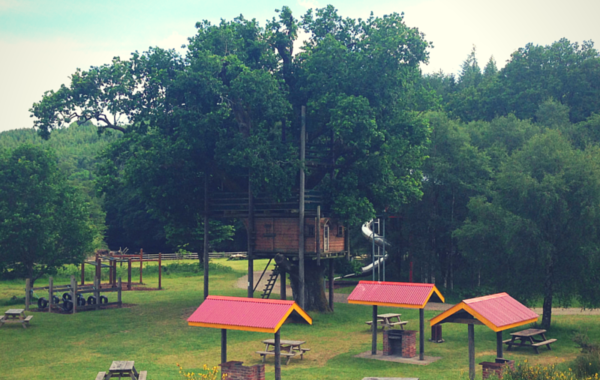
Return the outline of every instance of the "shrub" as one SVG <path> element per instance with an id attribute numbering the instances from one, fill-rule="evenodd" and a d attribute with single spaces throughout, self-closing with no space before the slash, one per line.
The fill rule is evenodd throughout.
<path id="1" fill-rule="evenodd" d="M 219 369 L 216 365 L 211 369 L 205 364 L 203 367 L 202 373 L 186 372 L 182 366 L 178 362 L 177 364 L 179 369 L 179 373 L 182 379 L 189 380 L 215 380 L 219 379 Z M 224 378 L 227 376 L 225 375 L 222 377 Z"/>
<path id="2" fill-rule="evenodd" d="M 529 366 L 526 360 L 524 363 L 520 363 L 516 365 L 514 370 L 506 372 L 503 377 L 503 380 L 594 380 L 598 379 L 598 375 L 580 377 L 575 374 L 575 372 L 570 369 L 567 371 L 558 371 L 554 365 L 542 366 Z"/>

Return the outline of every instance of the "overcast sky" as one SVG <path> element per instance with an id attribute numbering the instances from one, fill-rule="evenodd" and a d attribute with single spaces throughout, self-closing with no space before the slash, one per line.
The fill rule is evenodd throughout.
<path id="1" fill-rule="evenodd" d="M 481 67 L 494 55 L 499 67 L 503 66 L 512 52 L 530 42 L 539 45 L 547 45 L 563 37 L 580 43 L 585 40 L 592 40 L 600 44 L 600 28 L 596 19 L 600 13 L 600 0 L 573 0 L 569 2 L 553 0 L 511 0 L 497 1 L 475 0 L 386 0 L 372 1 L 346 0 L 335 3 L 318 0 L 292 0 L 285 2 L 265 0 L 210 0 L 0 0 L 0 131 L 19 128 L 31 128 L 33 121 L 29 116 L 29 108 L 42 97 L 44 92 L 69 82 L 69 76 L 77 69 L 109 63 L 114 55 L 126 59 L 132 51 L 145 51 L 151 46 L 178 48 L 195 32 L 194 23 L 204 19 L 217 23 L 221 18 L 229 20 L 242 13 L 247 19 L 255 18 L 262 23 L 275 16 L 274 9 L 289 5 L 297 18 L 309 8 L 320 7 L 333 3 L 344 17 L 367 18 L 371 11 L 377 16 L 404 11 L 406 25 L 419 28 L 435 46 L 430 52 L 430 63 L 422 69 L 427 73 L 442 70 L 446 73 L 457 73 L 461 64 L 475 44 Z"/>

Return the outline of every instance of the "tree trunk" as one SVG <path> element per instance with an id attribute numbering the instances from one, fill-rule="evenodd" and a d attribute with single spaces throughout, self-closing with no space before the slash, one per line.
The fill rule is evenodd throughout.
<path id="1" fill-rule="evenodd" d="M 305 311 L 331 312 L 332 311 L 329 307 L 324 288 L 324 273 L 325 267 L 324 265 L 318 266 L 314 260 L 305 260 L 305 298 Z M 300 299 L 300 288 L 298 266 L 295 262 L 290 273 L 290 283 L 292 288 L 294 300 L 298 303 Z"/>
<path id="2" fill-rule="evenodd" d="M 549 328 L 551 323 L 552 306 L 553 294 L 553 277 L 554 261 L 552 257 L 546 269 L 546 276 L 544 284 L 544 297 L 543 306 L 542 327 L 545 329 Z"/>

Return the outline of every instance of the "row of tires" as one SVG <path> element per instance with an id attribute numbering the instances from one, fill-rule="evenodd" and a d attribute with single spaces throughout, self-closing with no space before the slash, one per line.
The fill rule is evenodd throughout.
<path id="1" fill-rule="evenodd" d="M 56 296 L 52 296 L 52 304 L 54 305 L 61 306 L 64 311 L 71 311 L 73 308 L 73 301 L 70 293 L 64 293 L 62 297 L 62 307 L 60 304 L 61 299 Z M 77 306 L 93 305 L 97 303 L 102 304 L 108 303 L 108 299 L 104 296 L 100 296 L 98 301 L 94 295 L 88 297 L 87 300 L 80 294 L 77 294 Z M 38 299 L 38 308 L 42 309 L 47 307 L 49 302 L 50 301 L 43 297 Z"/>

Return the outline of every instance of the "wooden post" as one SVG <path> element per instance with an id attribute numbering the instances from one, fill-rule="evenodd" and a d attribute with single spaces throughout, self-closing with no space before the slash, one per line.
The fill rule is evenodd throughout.
<path id="1" fill-rule="evenodd" d="M 496 334 L 497 344 L 497 358 L 502 359 L 503 359 L 503 335 L 502 331 L 498 331 Z"/>
<path id="2" fill-rule="evenodd" d="M 109 259 L 109 286 L 112 287 L 113 287 L 113 261 Z"/>
<path id="3" fill-rule="evenodd" d="M 97 310 L 99 309 L 100 301 L 100 278 L 96 277 L 94 280 L 94 290 L 93 294 L 96 300 L 95 305 L 95 309 Z"/>
<path id="4" fill-rule="evenodd" d="M 208 243 L 209 236 L 208 232 L 209 230 L 208 207 L 209 207 L 208 196 L 208 175 L 205 171 L 204 176 L 204 216 L 203 225 L 204 229 L 203 242 L 203 273 L 204 271 L 203 284 L 204 299 L 205 301 L 209 294 L 209 254 L 208 252 L 209 248 L 209 241 Z"/>
<path id="5" fill-rule="evenodd" d="M 221 329 L 221 363 L 226 363 L 227 361 L 227 330 L 225 329 Z"/>
<path id="6" fill-rule="evenodd" d="M 248 285 L 247 294 L 248 298 L 253 298 L 254 290 L 253 263 L 253 252 L 255 240 L 254 235 L 254 210 L 253 203 L 254 205 L 253 194 L 251 184 L 251 173 L 249 173 L 248 184 L 248 215 L 247 242 L 248 276 Z"/>
<path id="7" fill-rule="evenodd" d="M 330 258 L 329 263 L 329 277 L 328 281 L 329 289 L 329 306 L 332 312 L 334 309 L 334 260 Z"/>
<path id="8" fill-rule="evenodd" d="M 81 284 L 82 286 L 85 285 L 85 263 L 84 261 L 81 265 Z"/>
<path id="9" fill-rule="evenodd" d="M 161 281 L 162 273 L 162 253 L 160 252 L 159 251 L 158 260 L 159 269 L 158 274 L 159 274 L 158 279 L 158 289 L 160 290 L 162 289 L 161 285 L 162 285 Z"/>
<path id="10" fill-rule="evenodd" d="M 51 313 L 53 302 L 53 278 L 51 277 L 49 277 L 49 301 L 48 312 Z"/>
<path id="11" fill-rule="evenodd" d="M 275 379 L 277 380 L 281 380 L 281 357 L 280 352 L 281 354 L 280 347 L 280 332 L 279 330 L 274 334 L 275 346 Z"/>
<path id="12" fill-rule="evenodd" d="M 26 289 L 25 306 L 25 310 L 29 311 L 29 308 L 31 300 L 31 281 L 28 277 L 26 280 Z"/>
<path id="13" fill-rule="evenodd" d="M 279 267 L 280 273 L 280 299 L 283 300 L 287 300 L 286 290 L 286 279 L 287 281 L 286 275 L 286 271 L 281 267 Z"/>
<path id="14" fill-rule="evenodd" d="M 424 334 L 425 336 L 424 329 L 424 308 L 420 308 L 419 311 L 420 337 L 419 356 L 419 360 L 424 360 Z"/>
<path id="15" fill-rule="evenodd" d="M 128 278 L 127 289 L 130 290 L 131 290 L 132 287 L 131 274 L 132 259 L 130 258 L 128 258 Z"/>
<path id="16" fill-rule="evenodd" d="M 142 284 L 143 284 L 142 278 L 143 276 L 143 249 L 140 249 L 140 270 L 139 283 Z"/>
<path id="17" fill-rule="evenodd" d="M 75 279 L 75 276 L 71 276 L 71 300 L 73 303 L 73 305 L 72 314 L 76 314 L 77 304 L 77 283 Z"/>
<path id="18" fill-rule="evenodd" d="M 377 351 L 377 305 L 373 305 L 372 316 L 372 355 L 376 355 Z"/>
<path id="19" fill-rule="evenodd" d="M 300 148 L 300 158 L 301 162 L 299 192 L 299 276 L 300 294 L 299 299 L 301 308 L 305 310 L 305 264 L 304 260 L 305 250 L 304 229 L 305 219 L 305 173 L 304 169 L 305 159 L 306 129 L 306 107 L 302 105 L 301 112 L 301 125 Z"/>
<path id="20" fill-rule="evenodd" d="M 99 279 L 100 285 L 101 283 L 101 260 L 97 255 L 96 260 L 96 275 L 95 277 Z"/>
<path id="21" fill-rule="evenodd" d="M 315 225 L 316 235 L 316 247 L 317 261 L 317 265 L 320 266 L 321 253 L 320 242 L 320 238 L 321 218 L 321 213 L 320 206 L 321 205 L 317 206 L 317 216 Z"/>
<path id="22" fill-rule="evenodd" d="M 472 324 L 468 324 L 468 339 L 469 361 L 469 378 L 470 380 L 474 380 L 475 378 L 475 356 L 474 333 L 474 325 Z"/>
<path id="23" fill-rule="evenodd" d="M 122 306 L 122 283 L 121 276 L 120 278 L 119 276 L 117 286 L 118 284 L 118 290 L 117 297 L 118 307 L 121 308 Z"/>

